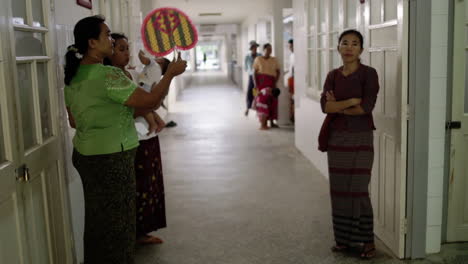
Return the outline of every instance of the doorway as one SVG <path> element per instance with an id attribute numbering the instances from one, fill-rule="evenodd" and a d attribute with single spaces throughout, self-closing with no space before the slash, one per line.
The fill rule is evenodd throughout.
<path id="1" fill-rule="evenodd" d="M 214 42 L 205 42 L 207 43 L 200 44 L 196 46 L 196 69 L 200 71 L 213 70 L 221 70 L 220 59 L 220 43 Z"/>

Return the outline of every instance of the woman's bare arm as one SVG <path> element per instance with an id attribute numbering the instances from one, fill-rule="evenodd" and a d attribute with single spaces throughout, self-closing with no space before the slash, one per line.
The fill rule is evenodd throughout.
<path id="1" fill-rule="evenodd" d="M 361 99 L 359 98 L 353 98 L 349 99 L 340 101 L 327 101 L 325 105 L 325 113 L 339 113 L 343 111 L 348 108 L 358 105 L 361 103 Z"/>
<path id="2" fill-rule="evenodd" d="M 139 109 L 157 109 L 161 104 L 164 98 L 168 93 L 171 82 L 174 77 L 168 74 L 165 74 L 159 83 L 153 85 L 150 93 L 141 88 L 137 88 L 128 99 L 125 104 L 127 106 Z"/>
<path id="3" fill-rule="evenodd" d="M 362 105 L 357 105 L 353 106 L 344 110 L 343 109 L 343 114 L 348 115 L 356 116 L 358 115 L 362 115 L 366 114 L 366 113 L 362 107 L 360 106 Z"/>
<path id="4" fill-rule="evenodd" d="M 182 60 L 179 53 L 177 60 L 171 62 L 168 67 L 167 71 L 159 82 L 152 85 L 151 92 L 146 92 L 144 89 L 140 88 L 135 89 L 135 90 L 125 103 L 125 105 L 130 107 L 144 109 L 157 109 L 161 104 L 164 98 L 167 94 L 172 80 L 175 76 L 182 74 L 185 70 L 187 65 L 186 61 Z"/>

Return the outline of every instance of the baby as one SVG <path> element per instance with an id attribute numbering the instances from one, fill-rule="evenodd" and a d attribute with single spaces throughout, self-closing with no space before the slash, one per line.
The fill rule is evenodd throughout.
<path id="1" fill-rule="evenodd" d="M 164 124 L 164 122 L 159 116 L 156 112 L 152 111 L 143 116 L 145 120 L 148 124 L 148 136 L 154 132 L 155 133 L 160 132 L 163 127 L 157 124 Z M 161 76 L 156 76 L 156 78 L 160 77 L 165 74 L 166 71 L 170 62 L 167 58 L 162 57 L 158 57 L 153 60 L 160 68 Z M 143 51 L 140 51 L 138 55 L 140 62 L 146 66 L 149 67 L 151 63 L 151 59 L 146 56 Z M 139 81 L 139 85 L 144 89 L 147 85 L 146 89 L 151 89 L 150 85 Z"/>

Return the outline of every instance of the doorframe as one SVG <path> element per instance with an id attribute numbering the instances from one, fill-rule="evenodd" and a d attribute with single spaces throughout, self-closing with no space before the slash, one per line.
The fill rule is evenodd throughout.
<path id="1" fill-rule="evenodd" d="M 427 87 L 430 87 L 430 64 L 431 44 L 431 27 L 432 9 L 431 1 L 423 0 L 414 0 L 409 2 L 409 43 L 408 104 L 408 134 L 407 185 L 407 219 L 408 230 L 406 238 L 406 257 L 413 259 L 426 257 L 426 238 L 427 218 L 428 164 L 429 118 L 429 105 L 430 95 L 427 91 Z"/>
<path id="2" fill-rule="evenodd" d="M 446 120 L 448 121 L 452 120 L 452 106 L 453 84 L 453 67 L 454 45 L 454 25 L 455 21 L 454 12 L 454 0 L 449 0 L 448 5 L 449 5 L 448 26 L 449 30 L 448 35 L 447 58 L 447 76 L 449 76 L 447 79 L 447 87 L 446 110 Z M 442 241 L 444 244 L 447 240 L 448 226 L 448 203 L 449 183 L 451 163 L 451 158 L 450 154 L 451 146 L 451 131 L 446 129 L 445 138 L 444 172 L 443 177 L 443 196 L 442 231 Z"/>

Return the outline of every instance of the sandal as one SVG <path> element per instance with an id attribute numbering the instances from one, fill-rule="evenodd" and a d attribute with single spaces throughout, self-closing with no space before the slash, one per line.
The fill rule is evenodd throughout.
<path id="1" fill-rule="evenodd" d="M 158 244 L 162 244 L 163 242 L 164 241 L 159 238 L 154 236 L 145 235 L 144 237 L 138 240 L 138 244 L 145 245 Z"/>
<path id="2" fill-rule="evenodd" d="M 331 247 L 331 249 L 332 252 L 341 252 L 346 251 L 350 248 L 349 247 L 345 245 L 341 245 L 337 244 Z"/>
<path id="3" fill-rule="evenodd" d="M 367 248 L 364 247 L 360 255 L 361 259 L 371 259 L 375 257 L 376 255 L 376 250 L 375 246 L 365 249 Z"/>

